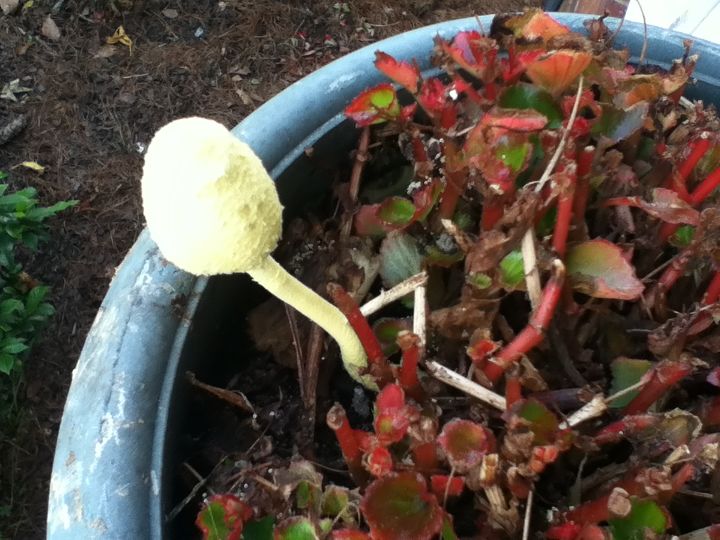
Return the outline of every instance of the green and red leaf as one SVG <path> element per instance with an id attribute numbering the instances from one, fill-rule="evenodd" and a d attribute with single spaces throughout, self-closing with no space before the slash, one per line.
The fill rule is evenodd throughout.
<path id="1" fill-rule="evenodd" d="M 417 94 L 421 79 L 421 74 L 417 65 L 402 61 L 398 61 L 393 57 L 381 51 L 376 51 L 376 55 L 375 64 L 376 68 L 392 80 L 407 89 L 411 94 Z"/>
<path id="2" fill-rule="evenodd" d="M 563 112 L 550 93 L 535 86 L 520 82 L 506 89 L 500 96 L 498 100 L 498 106 L 508 109 L 512 109 L 533 110 L 544 116 L 547 120 L 547 127 L 550 129 L 556 129 L 561 126 L 563 118 Z"/>
<path id="3" fill-rule="evenodd" d="M 302 517 L 291 517 L 276 526 L 274 532 L 274 540 L 320 540 L 315 527 L 309 519 Z"/>
<path id="4" fill-rule="evenodd" d="M 209 498 L 197 516 L 195 524 L 202 532 L 204 540 L 240 540 L 245 523 L 252 517 L 253 513 L 252 509 L 235 495 L 229 494 L 218 494 Z"/>
<path id="5" fill-rule="evenodd" d="M 634 268 L 626 259 L 620 247 L 604 239 L 595 239 L 572 246 L 568 251 L 566 264 L 568 276 L 575 290 L 597 298 L 624 300 L 637 300 L 645 289 L 643 283 L 636 277 Z"/>
<path id="6" fill-rule="evenodd" d="M 394 87 L 389 83 L 384 83 L 368 89 L 357 96 L 345 109 L 345 115 L 355 121 L 358 127 L 362 127 L 383 122 L 392 119 L 398 118 L 402 113 Z"/>
<path id="7" fill-rule="evenodd" d="M 559 421 L 556 415 L 551 412 L 545 405 L 540 402 L 533 399 L 527 399 L 521 403 L 513 413 L 527 424 L 534 437 L 534 444 L 541 445 L 547 445 L 554 442 L 559 429 Z"/>
<path id="8" fill-rule="evenodd" d="M 430 540 L 441 531 L 443 520 L 443 512 L 435 496 L 427 490 L 427 485 L 422 475 L 410 472 L 392 473 L 376 480 L 367 488 L 361 503 L 361 511 L 370 528 L 372 540 Z"/>
<path id="9" fill-rule="evenodd" d="M 684 224 L 698 226 L 700 218 L 700 213 L 684 200 L 680 198 L 676 191 L 664 188 L 655 188 L 652 192 L 652 201 L 646 201 L 639 197 L 625 197 L 610 199 L 604 202 L 604 206 L 629 206 L 636 207 L 641 209 L 650 215 L 667 223 L 678 224 Z"/>
<path id="10" fill-rule="evenodd" d="M 456 472 L 463 474 L 479 465 L 486 454 L 495 451 L 495 438 L 491 431 L 484 427 L 471 421 L 460 419 L 454 419 L 445 424 L 438 438 L 438 443 L 443 450 L 450 464 Z"/>
<path id="11" fill-rule="evenodd" d="M 620 109 L 610 105 L 602 105 L 602 115 L 593 123 L 591 130 L 591 134 L 605 141 L 608 146 L 627 139 L 642 128 L 645 124 L 649 109 L 649 104 L 646 102 L 639 102 L 628 108 L 624 109 Z"/>
<path id="12" fill-rule="evenodd" d="M 450 497 L 456 497 L 461 495 L 465 486 L 465 479 L 461 476 L 435 475 L 431 475 L 430 480 L 432 492 L 440 499 L 444 499 L 446 495 Z"/>

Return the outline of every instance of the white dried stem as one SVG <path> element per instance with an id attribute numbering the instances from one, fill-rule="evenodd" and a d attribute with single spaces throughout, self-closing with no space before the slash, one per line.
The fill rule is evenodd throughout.
<path id="1" fill-rule="evenodd" d="M 533 310 L 537 307 L 540 301 L 541 293 L 541 286 L 539 272 L 537 266 L 537 259 L 535 243 L 535 235 L 532 226 L 526 232 L 523 238 L 521 251 L 522 251 L 525 276 L 528 292 Z M 538 181 L 535 187 L 535 192 L 540 192 L 551 176 L 560 157 L 567 143 L 568 138 L 577 116 L 580 100 L 582 94 L 584 79 L 581 75 L 578 82 L 578 88 L 569 120 L 556 149 L 541 177 Z"/>
<path id="2" fill-rule="evenodd" d="M 522 242 L 521 249 L 523 257 L 523 265 L 527 288 L 532 308 L 534 311 L 539 306 L 542 294 L 542 291 L 537 261 L 535 241 L 535 235 L 533 229 L 529 228 L 523 237 Z"/>
<path id="3" fill-rule="evenodd" d="M 504 412 L 507 407 L 506 401 L 504 397 L 472 381 L 450 369 L 434 361 L 428 361 L 425 366 L 429 374 L 435 378 L 481 401 L 486 404 Z"/>
<path id="4" fill-rule="evenodd" d="M 467 253 L 473 248 L 473 243 L 470 237 L 466 233 L 459 229 L 455 223 L 448 219 L 442 219 L 441 223 L 446 232 L 452 237 L 457 245 L 463 253 Z"/>
<path id="5" fill-rule="evenodd" d="M 413 333 L 420 339 L 420 349 L 424 350 L 426 343 L 426 323 L 427 311 L 426 288 L 424 285 L 420 285 L 415 289 L 414 294 L 413 328 Z"/>
<path id="6" fill-rule="evenodd" d="M 526 507 L 525 512 L 523 529 L 522 540 L 528 540 L 529 538 L 531 517 L 532 508 L 534 496 L 534 491 L 530 490 L 526 503 Z"/>
<path id="7" fill-rule="evenodd" d="M 361 313 L 366 317 L 375 313 L 387 305 L 397 300 L 406 296 L 414 291 L 419 287 L 427 284 L 428 274 L 424 271 L 411 277 L 392 288 L 386 291 L 383 291 L 377 296 L 363 305 L 360 309 Z"/>
<path id="8" fill-rule="evenodd" d="M 594 396 L 591 400 L 560 424 L 560 429 L 565 429 L 574 427 L 585 421 L 601 416 L 607 409 L 607 402 L 602 393 Z"/>

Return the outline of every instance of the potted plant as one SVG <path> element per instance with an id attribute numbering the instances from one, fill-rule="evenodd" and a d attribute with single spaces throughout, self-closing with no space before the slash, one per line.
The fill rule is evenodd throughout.
<path id="1" fill-rule="evenodd" d="M 662 535 L 672 526 L 664 505 L 687 482 L 704 477 L 717 436 L 698 434 L 714 422 L 715 400 L 700 403 L 694 414 L 647 411 L 679 381 L 710 397 L 718 377 L 701 361 L 690 337 L 709 330 L 717 286 L 705 254 L 712 249 L 713 212 L 698 213 L 713 192 L 717 175 L 696 179 L 690 173 L 714 165 L 715 118 L 702 108 L 676 105 L 692 71 L 698 81 L 686 94 L 712 100 L 715 46 L 695 44 L 700 62 L 687 58 L 668 73 L 637 73 L 626 69 L 626 57 L 602 50 L 610 34 L 602 22 L 566 14 L 555 21 L 536 11 L 513 19 L 479 18 L 480 24 L 511 45 L 507 59 L 478 30 L 478 19 L 451 22 L 399 36 L 343 58 L 287 90 L 236 128 L 235 134 L 250 145 L 278 184 L 279 197 L 291 216 L 312 193 L 314 180 L 356 145 L 357 133 L 341 111 L 365 127 L 358 154 L 367 153 L 369 126 L 389 119 L 413 168 L 410 197 L 386 193 L 358 209 L 356 185 L 350 189 L 348 218 L 340 222 L 339 235 L 351 224 L 356 237 L 384 236 L 382 243 L 362 242 L 355 247 L 380 246 L 385 285 L 401 284 L 401 298 L 414 292 L 414 326 L 395 312 L 384 328 L 372 328 L 347 288 L 358 267 L 370 274 L 371 261 L 354 259 L 345 283 L 328 291 L 337 308 L 312 300 L 303 302 L 340 343 L 340 355 L 353 378 L 373 390 L 374 414 L 365 430 L 351 424 L 345 406 L 332 406 L 326 414 L 352 478 L 365 488 L 360 498 L 343 487 L 327 487 L 305 461 L 283 467 L 284 480 L 263 480 L 287 495 L 285 508 L 301 509 L 294 517 L 254 515 L 252 499 L 231 494 L 209 499 L 197 522 L 208 536 L 240 537 L 244 525 L 279 538 L 368 537 L 346 510 L 358 507 L 373 538 L 454 538 L 455 534 L 518 535 L 540 517 L 532 502 L 539 476 L 549 468 L 567 486 L 569 473 L 584 480 L 582 454 L 611 483 L 585 503 L 562 511 L 538 528 L 553 538 L 603 538 L 606 521 L 617 538 L 631 538 L 649 528 Z M 75 373 L 59 437 L 50 495 L 49 534 L 50 538 L 161 537 L 167 534 L 174 452 L 181 444 L 180 421 L 188 412 L 185 370 L 197 371 L 228 345 L 219 338 L 245 316 L 239 304 L 257 292 L 248 280 L 219 277 L 196 279 L 167 263 L 145 233 L 121 267 L 95 323 Z M 188 175 L 202 184 L 240 169 L 256 180 L 253 200 L 224 187 L 195 207 L 173 189 L 172 180 L 194 167 L 165 177 L 149 153 L 146 167 L 148 220 L 168 259 L 200 275 L 249 270 L 271 290 L 278 275 L 267 257 L 278 237 L 279 211 L 266 174 L 250 152 L 216 126 L 199 122 L 187 134 L 187 147 L 168 130 L 150 150 L 159 157 L 175 151 L 179 162 L 206 170 L 187 158 L 205 140 L 218 140 L 199 153 L 209 165 L 223 163 L 219 173 Z M 641 439 L 650 429 L 673 430 L 676 439 L 654 437 L 637 455 L 667 462 L 653 467 L 621 459 L 630 474 L 618 479 L 597 456 L 610 444 L 613 457 L 622 455 L 623 434 Z M 603 343 L 596 369 L 577 366 L 564 346 L 568 332 L 582 332 L 571 323 L 593 314 L 593 344 Z M 483 406 L 450 419 L 433 399 L 448 394 L 431 379 L 460 388 Z M 662 32 L 648 29 L 646 59 L 666 64 L 686 54 L 680 37 L 675 44 Z M 669 316 L 679 301 L 662 301 L 692 264 L 699 278 L 682 289 L 696 302 L 683 318 Z M 239 229 L 245 236 L 257 221 L 232 221 L 247 212 L 270 228 L 270 240 L 256 238 L 257 255 L 231 242 Z M 450 77 L 443 82 L 426 71 L 432 40 L 437 35 Z M 484 506 L 481 523 L 454 522 L 448 508 L 458 500 L 472 510 L 474 499 Z M 644 51 L 642 27 L 627 25 L 615 35 L 616 45 Z M 375 49 L 377 67 L 415 97 L 425 117 L 382 81 L 372 66 Z M 645 288 L 630 261 L 660 276 L 642 305 L 638 301 Z M 536 369 L 528 355 L 546 362 L 545 333 L 562 367 Z M 652 236 L 669 263 L 663 268 L 637 239 Z M 439 350 L 455 350 L 478 379 L 468 378 Z M 655 190 L 644 192 L 637 179 L 667 167 Z M 212 225 L 197 231 L 182 219 L 197 213 L 208 216 Z M 222 238 L 233 245 L 227 253 L 202 244 Z M 581 30 L 588 21 L 590 41 L 568 34 L 568 29 Z M 547 378 L 568 384 L 542 392 Z M 277 121 L 277 110 L 303 121 Z M 614 241 L 590 236 L 613 229 Z M 425 350 L 423 380 L 418 379 L 418 361 Z M 680 248 L 678 257 L 665 247 L 669 238 Z M 629 329 L 622 317 L 646 326 Z M 560 312 L 567 326 L 552 326 Z M 205 249 L 200 259 L 185 248 Z M 600 185 L 604 196 L 587 198 Z M 590 199 L 593 220 L 584 221 Z M 240 211 L 225 215 L 227 202 Z M 475 177 L 473 189 L 459 183 Z"/>

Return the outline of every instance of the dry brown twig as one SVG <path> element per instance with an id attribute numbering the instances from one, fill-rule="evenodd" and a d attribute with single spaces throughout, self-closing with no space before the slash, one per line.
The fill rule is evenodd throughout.
<path id="1" fill-rule="evenodd" d="M 425 364 L 426 369 L 431 376 L 475 398 L 492 407 L 504 412 L 507 408 L 507 404 L 504 397 L 478 384 L 450 369 L 434 361 L 430 361 Z"/>
<path id="2" fill-rule="evenodd" d="M 390 289 L 382 292 L 377 296 L 366 303 L 360 309 L 361 313 L 366 317 L 370 316 L 389 304 L 414 292 L 419 287 L 424 286 L 427 282 L 428 274 L 424 271 L 409 278 Z"/>

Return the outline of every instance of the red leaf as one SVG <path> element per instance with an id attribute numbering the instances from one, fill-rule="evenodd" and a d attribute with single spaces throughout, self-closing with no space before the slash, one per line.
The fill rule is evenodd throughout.
<path id="1" fill-rule="evenodd" d="M 508 20 L 504 25 L 513 30 L 516 37 L 524 38 L 531 41 L 537 39 L 549 40 L 554 37 L 570 33 L 570 29 L 566 26 L 558 22 L 549 15 L 541 10 L 537 9 L 533 9 L 523 14 Z"/>
<path id="2" fill-rule="evenodd" d="M 440 499 L 444 499 L 445 495 L 456 497 L 461 495 L 465 486 L 465 481 L 464 477 L 456 476 L 451 477 L 447 475 L 431 475 L 430 479 L 432 492 Z"/>
<path id="3" fill-rule="evenodd" d="M 409 472 L 402 473 L 394 473 L 374 481 L 367 489 L 360 505 L 361 511 L 370 528 L 372 540 L 430 540 L 442 529 L 443 513 L 434 494 L 428 493 L 426 482 L 420 474 Z"/>
<path id="4" fill-rule="evenodd" d="M 500 128 L 506 129 L 511 131 L 528 132 L 541 130 L 547 125 L 548 119 L 543 114 L 531 109 L 511 109 L 493 108 L 484 115 L 481 122 L 481 126 Z"/>
<path id="5" fill-rule="evenodd" d="M 415 65 L 402 61 L 398 61 L 390 55 L 380 51 L 376 51 L 376 55 L 375 64 L 376 68 L 388 77 L 405 88 L 413 94 L 417 93 L 421 75 L 419 68 Z"/>
<path id="6" fill-rule="evenodd" d="M 526 66 L 533 62 L 546 52 L 542 49 L 533 49 L 516 54 L 515 50 L 511 48 L 507 59 L 501 59 L 501 72 L 503 80 L 507 83 L 512 83 L 517 81 L 521 75 L 525 72 Z"/>
<path id="7" fill-rule="evenodd" d="M 436 78 L 423 81 L 420 91 L 417 99 L 423 109 L 433 118 L 441 118 L 445 110 L 448 109 L 447 94 L 449 89 L 443 82 Z M 454 110 L 454 106 L 449 108 Z"/>
<path id="8" fill-rule="evenodd" d="M 635 300 L 643 293 L 644 285 L 637 278 L 633 267 L 625 258 L 621 249 L 616 245 L 604 239 L 596 239 L 578 244 L 570 248 L 567 255 L 567 274 L 574 288 L 581 292 L 597 298 L 624 300 Z"/>
<path id="9" fill-rule="evenodd" d="M 486 83 L 490 82 L 495 79 L 498 66 L 497 59 L 499 48 L 495 40 L 484 36 L 476 31 L 465 31 L 457 34 L 450 43 L 438 38 L 437 42 L 442 50 L 456 63 L 462 68 Z"/>
<path id="10" fill-rule="evenodd" d="M 592 59 L 592 55 L 586 51 L 563 50 L 551 52 L 544 56 L 533 61 L 526 66 L 526 73 L 533 83 L 555 95 L 559 94 L 575 82 L 580 75 L 589 65 Z"/>
<path id="11" fill-rule="evenodd" d="M 404 438 L 411 423 L 416 420 L 419 414 L 416 408 L 405 404 L 405 397 L 404 392 L 398 384 L 387 384 L 379 394 L 376 400 L 376 407 L 377 413 L 374 422 L 374 426 L 378 441 L 383 445 L 389 445 L 400 441 Z"/>
<path id="12" fill-rule="evenodd" d="M 663 188 L 655 188 L 652 193 L 652 202 L 645 201 L 639 197 L 633 197 L 615 198 L 605 201 L 604 206 L 631 206 L 639 208 L 654 217 L 668 223 L 679 224 L 686 224 L 695 226 L 699 224 L 700 213 L 685 201 L 681 199 L 675 191 Z"/>
<path id="13" fill-rule="evenodd" d="M 444 426 L 438 439 L 438 443 L 444 451 L 451 466 L 458 472 L 462 474 L 479 465 L 486 454 L 493 451 L 495 447 L 495 439 L 493 434 L 486 428 L 471 421 L 459 419 L 453 419 Z"/>
<path id="14" fill-rule="evenodd" d="M 383 122 L 389 119 L 394 119 L 400 117 L 402 113 L 394 87 L 389 83 L 375 86 L 366 90 L 356 97 L 345 109 L 345 115 L 355 121 L 358 127 L 362 127 Z"/>
<path id="15" fill-rule="evenodd" d="M 393 468 L 393 460 L 389 451 L 384 446 L 378 446 L 365 455 L 364 466 L 374 477 L 382 477 L 390 473 Z"/>

